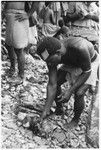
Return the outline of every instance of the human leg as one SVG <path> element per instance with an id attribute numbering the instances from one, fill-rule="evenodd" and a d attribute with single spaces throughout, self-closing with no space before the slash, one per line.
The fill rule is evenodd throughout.
<path id="1" fill-rule="evenodd" d="M 5 43 L 6 48 L 7 48 L 10 61 L 11 64 L 9 72 L 11 76 L 12 75 L 15 73 L 15 69 L 16 59 L 16 55 L 13 47 L 9 46 L 6 44 Z"/>
<path id="2" fill-rule="evenodd" d="M 19 70 L 18 74 L 23 80 L 24 76 L 24 69 L 25 61 L 24 50 L 22 49 L 15 49 L 15 51 L 17 55 L 18 67 L 18 72 Z"/>
<path id="3" fill-rule="evenodd" d="M 61 93 L 62 95 L 61 86 L 65 81 L 66 83 L 66 79 L 65 79 L 67 72 L 60 69 L 59 71 L 58 69 L 58 75 L 57 88 L 57 92 L 55 100 L 56 106 L 56 111 L 55 111 L 57 115 L 61 115 L 63 112 L 63 108 L 62 103 L 58 102 L 62 97 Z"/>
<path id="4" fill-rule="evenodd" d="M 89 85 L 85 84 L 79 88 L 75 93 L 74 98 L 75 99 L 74 104 L 74 116 L 72 120 L 72 121 L 66 126 L 70 128 L 77 126 L 77 125 L 79 121 L 79 117 L 80 119 L 81 114 L 83 111 L 85 105 L 84 101 L 84 97 L 85 93 L 89 87 Z"/>

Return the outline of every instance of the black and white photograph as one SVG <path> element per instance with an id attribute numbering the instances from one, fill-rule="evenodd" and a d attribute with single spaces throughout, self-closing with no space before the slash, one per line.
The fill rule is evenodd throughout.
<path id="1" fill-rule="evenodd" d="M 1 149 L 12 149 L 10 150 L 19 149 L 65 149 L 100 149 L 100 142 L 99 138 L 100 130 L 100 120 L 99 113 L 100 105 L 99 101 L 100 89 L 99 79 L 100 75 L 99 70 L 100 65 L 99 60 L 100 55 L 99 48 L 100 43 L 99 36 L 100 5 L 100 1 L 95 0 L 83 1 L 72 0 L 60 1 L 33 1 L 35 0 L 27 1 L 28 0 L 23 1 L 17 0 L 7 1 L 1 0 L 1 56 L 0 64 L 1 68 L 1 123 L 0 127 L 1 131 Z"/>

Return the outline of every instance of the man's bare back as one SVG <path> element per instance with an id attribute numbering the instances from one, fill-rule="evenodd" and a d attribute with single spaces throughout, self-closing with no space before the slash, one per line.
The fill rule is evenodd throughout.
<path id="1" fill-rule="evenodd" d="M 46 6 L 45 11 L 43 18 L 43 23 L 50 23 L 54 24 L 53 12 L 52 11 L 48 6 L 47 8 Z"/>

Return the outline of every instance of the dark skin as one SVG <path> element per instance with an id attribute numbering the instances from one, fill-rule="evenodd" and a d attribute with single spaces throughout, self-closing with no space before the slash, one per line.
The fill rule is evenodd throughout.
<path id="1" fill-rule="evenodd" d="M 57 66 L 53 65 L 55 66 L 51 66 L 49 67 L 48 65 L 49 73 L 49 81 L 47 87 L 47 99 L 45 105 L 44 110 L 41 117 L 42 119 L 43 120 L 46 116 L 50 114 L 50 109 L 53 102 L 56 96 L 56 93 L 60 87 L 66 80 L 65 81 L 65 76 L 62 76 L 62 74 L 66 74 L 65 75 L 67 74 L 62 72 L 62 73 L 58 78 L 57 76 L 58 72 L 57 70 Z M 75 84 L 71 87 L 67 93 L 66 92 L 64 96 L 63 94 L 63 96 L 58 102 L 58 103 L 61 102 L 63 103 L 68 102 L 72 94 L 76 91 L 79 93 L 82 92 L 82 94 L 81 99 L 85 98 L 84 97 L 84 94 L 82 89 L 84 89 L 84 87 L 85 87 L 85 92 L 88 88 L 88 86 L 83 86 L 82 86 L 84 83 L 88 78 L 90 74 L 90 72 L 88 73 L 82 73 L 82 74 L 77 80 Z M 77 118 L 77 116 L 75 117 L 74 118 L 72 122 L 73 126 L 74 124 L 77 125 L 80 115 Z M 77 99 L 78 96 L 74 96 L 77 97 L 74 99 Z M 80 114 L 81 114 L 82 110 L 81 110 Z M 84 100 L 80 101 L 82 102 Z M 81 87 L 80 89 L 78 88 Z M 59 81 L 58 79 L 59 77 Z M 58 107 L 57 108 L 58 110 Z"/>
<path id="2" fill-rule="evenodd" d="M 40 16 L 43 20 L 43 23 L 48 23 L 55 24 L 55 21 L 53 11 L 50 7 L 50 4 L 49 4 L 45 6 L 44 11 L 44 15 L 40 14 Z M 41 15 L 42 15 L 42 16 L 41 17 Z"/>
<path id="3" fill-rule="evenodd" d="M 68 52 L 72 50 L 69 46 L 68 48 L 68 43 L 70 43 L 70 41 L 65 41 L 64 43 L 64 47 L 67 49 L 61 48 L 58 53 L 55 54 L 50 56 L 46 61 L 49 71 L 49 81 L 47 87 L 47 98 L 43 112 L 41 116 L 41 121 L 48 115 L 50 114 L 50 109 L 54 100 L 56 100 L 55 101 L 57 105 L 56 111 L 57 110 L 59 109 L 58 113 L 59 111 L 62 106 L 61 102 L 62 103 L 68 102 L 72 94 L 75 94 L 74 112 L 74 117 L 68 126 L 68 127 L 72 127 L 76 126 L 79 120 L 79 118 L 84 108 L 84 95 L 89 86 L 84 84 L 90 75 L 91 71 L 90 70 L 91 65 L 91 61 L 90 57 L 92 57 L 94 49 L 91 43 L 87 41 L 87 43 L 85 40 L 83 41 L 84 47 L 82 48 L 78 41 L 78 38 L 75 39 L 77 39 L 77 43 L 73 41 L 74 37 L 71 41 L 71 44 L 69 45 L 73 45 L 74 49 L 75 49 L 77 45 L 78 49 L 77 51 L 81 53 L 81 57 L 79 56 L 78 56 L 83 62 L 82 58 L 85 57 L 84 60 L 87 64 L 87 65 L 85 68 L 90 71 L 83 71 L 82 74 L 78 77 L 76 81 L 71 87 L 68 92 L 65 93 L 61 98 L 57 100 L 57 95 L 58 97 L 61 93 L 61 85 L 66 81 L 65 76 L 66 78 L 66 71 L 60 70 L 62 69 L 57 70 L 57 65 L 60 64 L 67 64 L 71 62 L 68 61 L 67 63 L 64 61 L 65 59 L 69 60 Z M 70 58 L 72 64 L 73 62 L 73 58 L 72 59 Z M 84 69 L 84 68 L 84 66 L 83 65 L 82 70 Z M 89 68 L 86 67 L 89 66 Z M 71 56 L 74 57 L 73 55 Z M 83 63 L 84 64 L 85 66 L 85 63 Z M 76 43 L 76 45 L 74 44 Z M 88 43 L 88 47 L 87 45 Z M 90 52 L 90 56 L 89 54 Z M 75 61 L 74 62 L 75 65 Z M 76 55 L 75 56 L 76 58 Z M 64 59 L 63 58 L 64 56 Z M 75 60 L 75 58 L 74 59 Z"/>

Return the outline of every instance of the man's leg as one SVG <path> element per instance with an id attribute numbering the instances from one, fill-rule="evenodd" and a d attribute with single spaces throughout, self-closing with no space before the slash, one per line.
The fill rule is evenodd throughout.
<path id="1" fill-rule="evenodd" d="M 89 85 L 84 84 L 83 86 L 79 88 L 75 94 L 74 99 L 75 99 L 74 106 L 74 116 L 72 120 L 69 125 L 70 125 L 70 127 L 76 126 L 78 124 L 80 116 L 81 116 L 81 114 L 83 111 L 85 105 L 84 102 L 84 97 L 85 93 L 89 87 Z"/>
<path id="2" fill-rule="evenodd" d="M 62 95 L 61 86 L 65 81 L 66 83 L 66 79 L 65 79 L 67 72 L 60 69 L 59 71 L 58 69 L 58 77 L 57 88 L 57 92 L 55 100 L 56 104 L 56 113 L 57 115 L 61 115 L 63 112 L 63 108 L 62 103 L 58 102 L 61 98 L 62 98 L 61 93 Z"/>
<path id="3" fill-rule="evenodd" d="M 18 74 L 23 80 L 24 77 L 24 71 L 25 61 L 25 57 L 24 50 L 22 49 L 15 49 L 15 51 L 17 55 L 18 67 L 18 72 L 19 70 Z"/>
<path id="4" fill-rule="evenodd" d="M 6 49 L 7 47 L 9 58 L 11 63 L 10 72 L 9 70 L 10 75 L 13 75 L 15 73 L 15 69 L 16 59 L 16 55 L 13 47 L 9 46 L 6 44 L 5 43 Z"/>

